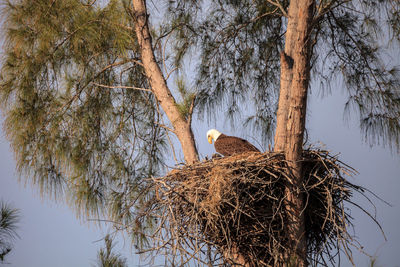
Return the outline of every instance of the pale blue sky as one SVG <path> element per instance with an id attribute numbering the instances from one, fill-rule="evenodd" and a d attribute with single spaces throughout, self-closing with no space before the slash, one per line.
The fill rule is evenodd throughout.
<path id="1" fill-rule="evenodd" d="M 356 169 L 360 173 L 349 181 L 371 189 L 394 206 L 390 207 L 378 200 L 374 201 L 377 208 L 377 218 L 381 222 L 389 241 L 385 242 L 378 229 L 369 218 L 354 209 L 352 210 L 356 233 L 368 253 L 378 256 L 378 266 L 391 267 L 400 266 L 400 199 L 399 195 L 400 185 L 400 172 L 399 155 L 391 153 L 388 149 L 380 147 L 371 148 L 361 141 L 357 120 L 351 120 L 347 123 L 343 123 L 343 113 L 344 99 L 340 92 L 323 99 L 313 95 L 309 104 L 308 125 L 311 143 L 321 142 L 334 153 L 339 153 L 342 160 Z M 61 202 L 56 204 L 45 197 L 42 201 L 37 190 L 22 184 L 18 184 L 13 157 L 8 143 L 1 134 L 0 145 L 0 166 L 1 170 L 0 189 L 0 198 L 10 202 L 16 207 L 20 209 L 22 218 L 18 232 L 21 238 L 16 241 L 14 250 L 7 258 L 8 266 L 15 267 L 52 267 L 91 266 L 95 261 L 97 250 L 103 242 L 94 242 L 101 238 L 107 230 L 102 230 L 90 223 L 78 220 L 72 211 Z M 230 129 L 223 131 L 226 126 L 221 120 L 212 125 L 196 124 L 194 130 L 200 150 L 201 155 L 212 154 L 215 150 L 206 141 L 205 135 L 207 128 L 216 128 L 228 134 L 246 136 L 239 130 Z M 121 250 L 128 259 L 129 266 L 139 266 L 139 258 L 130 249 L 130 244 L 120 239 L 115 251 Z M 356 266 L 368 266 L 368 257 L 355 250 Z M 373 209 L 366 200 L 357 197 L 354 199 L 373 213 Z M 348 263 L 342 262 L 341 266 L 352 266 Z"/>

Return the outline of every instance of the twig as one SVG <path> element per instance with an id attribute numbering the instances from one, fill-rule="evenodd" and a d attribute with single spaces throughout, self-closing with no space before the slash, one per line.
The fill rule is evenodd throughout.
<path id="1" fill-rule="evenodd" d="M 268 0 L 266 1 L 277 7 L 281 10 L 282 14 L 287 18 L 288 18 L 288 14 L 287 13 L 281 4 L 277 1 L 276 2 L 271 0 Z"/>
<path id="2" fill-rule="evenodd" d="M 100 87 L 107 88 L 115 89 L 119 88 L 124 89 L 132 89 L 144 91 L 151 92 L 153 91 L 150 89 L 137 87 L 127 86 L 117 85 L 119 86 L 113 86 L 105 85 L 93 82 L 92 83 L 92 84 Z"/>

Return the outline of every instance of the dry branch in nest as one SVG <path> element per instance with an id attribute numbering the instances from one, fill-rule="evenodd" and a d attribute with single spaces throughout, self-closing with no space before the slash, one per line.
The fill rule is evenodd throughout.
<path id="1" fill-rule="evenodd" d="M 249 266 L 282 266 L 288 260 L 282 258 L 289 246 L 288 222 L 285 211 L 285 187 L 287 187 L 289 170 L 282 153 L 247 153 L 230 157 L 208 160 L 174 170 L 164 177 L 152 179 L 152 188 L 154 195 L 138 214 L 138 221 L 143 220 L 146 215 L 158 218 L 156 228 L 149 237 L 153 242 L 151 249 L 164 252 L 170 266 L 182 266 L 194 259 L 200 266 L 233 265 L 232 254 L 239 253 L 245 259 Z M 303 163 L 304 183 L 300 189 L 303 193 L 305 206 L 304 213 L 308 249 L 307 254 L 310 265 L 334 263 L 334 255 L 341 249 L 351 258 L 349 247 L 354 241 L 347 228 L 352 225 L 351 218 L 345 206 L 346 202 L 351 202 L 350 197 L 355 190 L 363 195 L 364 189 L 347 181 L 344 177 L 353 174 L 353 170 L 325 151 L 315 150 L 308 150 L 303 152 Z"/>

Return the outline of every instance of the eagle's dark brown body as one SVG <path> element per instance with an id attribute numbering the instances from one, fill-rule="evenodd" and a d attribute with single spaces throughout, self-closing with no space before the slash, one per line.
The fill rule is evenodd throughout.
<path id="1" fill-rule="evenodd" d="M 256 147 L 247 141 L 241 138 L 232 136 L 227 136 L 223 134 L 221 134 L 214 143 L 215 150 L 219 153 L 225 156 L 230 156 L 234 154 L 240 154 L 246 152 L 260 152 Z"/>

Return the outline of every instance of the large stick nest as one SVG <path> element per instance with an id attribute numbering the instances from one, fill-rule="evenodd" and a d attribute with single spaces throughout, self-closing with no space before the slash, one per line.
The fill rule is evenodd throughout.
<path id="1" fill-rule="evenodd" d="M 233 265 L 232 255 L 238 252 L 250 266 L 281 266 L 289 261 L 281 255 L 288 255 L 291 240 L 288 231 L 288 214 L 285 208 L 286 195 L 291 173 L 282 153 L 248 153 L 229 157 L 208 160 L 174 170 L 164 177 L 151 179 L 154 196 L 139 212 L 137 222 L 149 215 L 157 218 L 157 225 L 150 236 L 153 241 L 152 249 L 168 254 L 168 265 L 182 266 L 194 259 L 201 265 Z M 313 265 L 333 263 L 335 255 L 341 250 L 348 252 L 349 246 L 354 241 L 347 228 L 353 224 L 344 203 L 351 202 L 350 198 L 354 190 L 363 194 L 363 188 L 350 183 L 344 177 L 353 173 L 353 170 L 325 151 L 308 150 L 303 153 L 303 172 L 304 182 L 299 188 L 305 204 L 304 212 L 308 262 Z"/>

